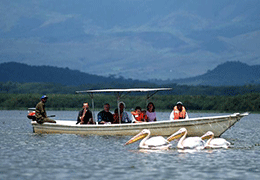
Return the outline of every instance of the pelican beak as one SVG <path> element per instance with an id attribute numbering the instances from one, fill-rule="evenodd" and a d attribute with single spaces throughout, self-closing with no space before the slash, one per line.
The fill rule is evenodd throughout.
<path id="1" fill-rule="evenodd" d="M 179 131 L 173 134 L 169 137 L 166 139 L 170 142 L 174 140 L 174 139 L 178 139 L 182 137 L 185 133 L 186 132 L 181 132 Z"/>
<path id="2" fill-rule="evenodd" d="M 146 134 L 145 134 L 141 132 L 140 133 L 133 137 L 128 141 L 124 144 L 127 145 L 135 142 L 141 139 L 142 139 L 148 135 Z"/>
<path id="3" fill-rule="evenodd" d="M 201 137 L 202 140 L 204 140 L 212 138 L 213 135 L 211 134 L 205 133 L 207 134 L 205 134 L 202 136 Z"/>

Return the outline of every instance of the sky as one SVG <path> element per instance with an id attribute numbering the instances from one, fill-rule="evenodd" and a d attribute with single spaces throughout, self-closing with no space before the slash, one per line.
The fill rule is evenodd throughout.
<path id="1" fill-rule="evenodd" d="M 80 0 L 75 1 L 71 0 L 16 0 L 12 1 L 6 0 L 0 0 L 0 63 L 13 61 L 33 65 L 46 65 L 74 69 L 93 74 L 105 76 L 113 75 L 128 78 L 145 80 L 150 79 L 177 79 L 201 75 L 227 61 L 239 61 L 251 65 L 260 65 L 260 0 L 185 0 Z"/>

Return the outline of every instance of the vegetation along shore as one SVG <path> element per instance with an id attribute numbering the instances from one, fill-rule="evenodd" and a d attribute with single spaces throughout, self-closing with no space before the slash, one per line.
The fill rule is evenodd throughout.
<path id="1" fill-rule="evenodd" d="M 223 96 L 195 95 L 156 95 L 150 100 L 155 103 L 157 110 L 167 111 L 172 109 L 177 101 L 182 101 L 188 110 L 193 111 L 203 111 L 230 112 L 260 112 L 260 93 L 249 93 L 249 94 L 230 96 Z M 89 102 L 91 105 L 91 98 L 86 94 L 48 94 L 49 99 L 46 105 L 47 109 L 60 110 L 77 110 L 81 108 L 83 102 Z M 42 94 L 18 94 L 0 93 L 0 109 L 5 110 L 25 109 L 30 107 L 34 107 L 39 101 Z M 126 104 L 127 111 L 136 107 L 134 106 L 140 106 L 145 109 L 146 103 L 146 96 L 142 95 L 130 95 L 122 99 Z M 114 95 L 97 94 L 95 97 L 95 109 L 102 109 L 103 103 L 109 102 L 112 108 L 116 108 L 116 99 Z"/>
<path id="2" fill-rule="evenodd" d="M 177 101 L 182 101 L 183 103 L 189 111 L 204 111 L 227 112 L 260 112 L 260 85 L 228 86 L 221 86 L 217 87 L 209 86 L 190 86 L 184 85 L 170 84 L 162 87 L 169 87 L 173 90 L 160 92 L 153 96 L 150 101 L 155 103 L 157 111 L 171 111 Z M 159 86 L 148 84 L 122 84 L 118 83 L 96 84 L 88 84 L 77 86 L 68 86 L 55 83 L 24 83 L 12 82 L 0 82 L 0 109 L 4 110 L 25 109 L 33 107 L 40 101 L 40 97 L 44 94 L 50 96 L 46 105 L 47 109 L 60 110 L 77 110 L 81 108 L 83 102 L 89 102 L 91 106 L 91 100 L 89 94 L 75 94 L 75 91 L 80 90 L 92 89 L 127 88 L 132 88 L 149 87 L 154 88 Z M 146 104 L 146 96 L 143 94 L 132 94 L 132 93 L 122 99 L 126 104 L 126 109 L 131 110 L 138 106 L 145 108 Z M 99 110 L 103 108 L 103 104 L 107 102 L 111 104 L 111 110 L 115 109 L 117 100 L 113 94 L 95 94 L 95 109 Z"/>

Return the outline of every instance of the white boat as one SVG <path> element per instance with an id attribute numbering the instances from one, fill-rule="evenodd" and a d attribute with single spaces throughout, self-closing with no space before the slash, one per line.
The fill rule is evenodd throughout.
<path id="1" fill-rule="evenodd" d="M 248 115 L 248 113 L 234 113 L 234 114 L 219 116 L 204 117 L 184 119 L 178 120 L 157 120 L 156 122 L 134 123 L 110 124 L 106 124 L 102 125 L 98 124 L 84 125 L 76 125 L 76 121 L 56 120 L 56 124 L 52 123 L 48 123 L 40 124 L 32 120 L 33 131 L 36 133 L 62 133 L 73 134 L 96 135 L 109 135 L 113 136 L 117 135 L 122 136 L 132 136 L 138 134 L 141 130 L 145 129 L 149 129 L 154 137 L 158 135 L 165 136 L 169 136 L 180 129 L 180 128 L 185 127 L 188 132 L 188 136 L 201 136 L 208 131 L 212 131 L 214 133 L 215 137 L 219 137 L 243 117 Z M 113 92 L 117 94 L 118 103 L 124 92 L 125 93 L 136 92 L 147 92 L 147 100 L 157 92 L 164 90 L 170 90 L 170 88 L 139 88 L 137 89 L 115 89 L 97 90 L 77 91 L 77 93 L 88 93 L 92 98 L 92 107 L 94 108 L 93 94 L 96 93 Z"/>

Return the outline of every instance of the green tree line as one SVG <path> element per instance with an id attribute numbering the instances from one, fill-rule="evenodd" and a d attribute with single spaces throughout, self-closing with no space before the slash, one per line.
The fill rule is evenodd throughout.
<path id="1" fill-rule="evenodd" d="M 23 94 L 29 94 L 27 93 L 36 94 L 73 94 L 79 90 L 95 89 L 112 88 L 138 88 L 145 87 L 147 88 L 158 87 L 157 85 L 143 82 L 139 83 L 129 83 L 109 82 L 105 82 L 101 84 L 100 83 L 94 84 L 88 84 L 77 86 L 67 86 L 56 83 L 24 83 L 12 82 L 0 82 L 0 93 Z M 172 84 L 162 86 L 164 87 L 168 87 L 173 89 L 170 91 L 165 92 L 161 92 L 158 94 L 185 95 L 198 95 L 221 96 L 231 96 L 242 95 L 250 93 L 260 93 L 260 85 L 255 85 L 233 86 L 217 86 L 219 87 L 211 86 L 192 86 Z"/>
<path id="2" fill-rule="evenodd" d="M 247 94 L 231 96 L 223 96 L 195 95 L 168 95 L 158 94 L 152 97 L 149 101 L 152 101 L 155 105 L 157 110 L 171 111 L 173 107 L 177 101 L 182 101 L 185 106 L 187 110 L 197 110 L 204 111 L 213 110 L 219 112 L 243 112 L 247 111 L 252 112 L 260 112 L 260 93 L 249 93 Z M 47 109 L 60 110 L 65 110 L 69 109 L 78 110 L 82 107 L 83 102 L 88 102 L 92 108 L 92 100 L 88 94 L 47 94 L 49 98 L 46 104 Z M 35 107 L 40 100 L 41 94 L 22 94 L 0 93 L 0 109 L 10 110 L 15 109 L 25 109 Z M 102 109 L 104 103 L 111 103 L 111 111 L 117 107 L 117 100 L 114 94 L 94 94 L 94 103 L 95 109 L 99 110 Z M 121 100 L 125 102 L 127 110 L 132 110 L 137 106 L 141 106 L 144 110 L 146 107 L 146 96 L 137 94 L 138 95 L 129 95 L 122 99 Z"/>

